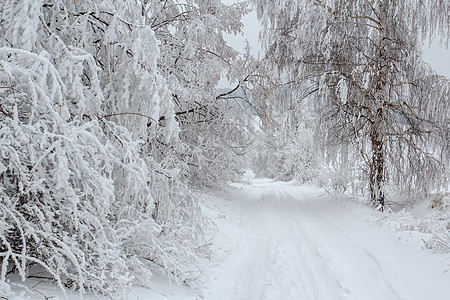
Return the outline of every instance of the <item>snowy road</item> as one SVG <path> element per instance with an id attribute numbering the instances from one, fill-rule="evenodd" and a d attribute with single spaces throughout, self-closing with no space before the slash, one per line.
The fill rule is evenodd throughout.
<path id="1" fill-rule="evenodd" d="M 349 200 L 333 200 L 318 189 L 265 179 L 257 179 L 245 184 L 234 184 L 230 191 L 204 197 L 203 203 L 204 211 L 217 225 L 212 247 L 213 259 L 204 261 L 199 267 L 205 275 L 199 281 L 200 287 L 194 290 L 184 286 L 171 285 L 166 279 L 153 277 L 149 288 L 133 288 L 127 296 L 128 300 L 329 300 L 388 300 L 392 299 L 411 300 L 450 300 L 450 254 L 439 254 L 423 249 L 420 238 L 398 238 L 394 232 L 381 228 L 375 224 L 376 212 L 369 208 Z M 42 294 L 51 296 L 61 294 L 56 286 L 36 281 L 41 294 L 37 294 L 30 299 L 42 299 Z M 70 292 L 68 299 L 72 300 L 79 299 L 78 294 Z M 90 295 L 84 299 L 96 299 Z M 66 299 L 62 297 L 48 299 Z"/>
<path id="2" fill-rule="evenodd" d="M 450 299 L 450 261 L 442 261 L 445 257 L 434 254 L 399 240 L 390 232 L 384 231 L 367 219 L 373 218 L 374 212 L 358 204 L 333 201 L 314 188 L 295 186 L 291 184 L 262 179 L 252 181 L 249 185 L 235 184 L 236 191 L 227 196 L 228 200 L 212 199 L 210 213 L 220 229 L 214 243 L 215 258 L 207 273 L 206 287 L 202 296 L 206 299 L 216 300 L 233 299 L 256 299 L 260 300 L 295 299 L 313 300 L 362 299 Z"/>

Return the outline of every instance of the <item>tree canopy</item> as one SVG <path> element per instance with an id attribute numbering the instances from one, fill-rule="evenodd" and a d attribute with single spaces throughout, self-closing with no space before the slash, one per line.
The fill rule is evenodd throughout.
<path id="1" fill-rule="evenodd" d="M 345 145 L 344 157 L 353 154 L 362 164 L 369 184 L 369 190 L 373 204 L 384 206 L 386 184 L 400 184 L 407 190 L 426 191 L 445 186 L 448 176 L 449 150 L 448 146 L 450 106 L 449 101 L 449 80 L 434 73 L 421 57 L 421 45 L 427 39 L 439 38 L 446 45 L 450 36 L 449 7 L 448 1 L 391 1 L 387 0 L 367 1 L 286 1 L 253 1 L 264 26 L 264 40 L 267 50 L 267 59 L 283 80 L 289 82 L 293 88 L 298 90 L 297 100 L 302 93 L 315 98 L 314 112 L 319 120 L 318 129 L 325 142 L 322 146 L 324 153 L 334 152 Z"/>

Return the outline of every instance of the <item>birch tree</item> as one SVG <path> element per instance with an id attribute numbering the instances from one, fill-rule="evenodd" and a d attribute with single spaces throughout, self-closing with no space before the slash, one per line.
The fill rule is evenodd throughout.
<path id="1" fill-rule="evenodd" d="M 308 94 L 316 99 L 315 111 L 320 122 L 319 127 L 326 142 L 325 153 L 343 145 L 360 155 L 360 161 L 364 162 L 369 194 L 372 203 L 383 208 L 385 204 L 385 188 L 387 184 L 397 184 L 408 190 L 427 192 L 445 185 L 448 177 L 449 147 L 450 85 L 448 79 L 434 73 L 421 57 L 421 46 L 425 40 L 438 38 L 441 43 L 447 44 L 450 33 L 450 7 L 448 1 L 388 0 L 353 1 L 335 0 L 276 1 L 276 6 L 269 1 L 255 0 L 256 7 L 265 29 L 264 39 L 267 50 L 267 58 L 286 80 L 296 84 L 309 82 Z M 299 94 L 306 92 L 299 89 Z"/>

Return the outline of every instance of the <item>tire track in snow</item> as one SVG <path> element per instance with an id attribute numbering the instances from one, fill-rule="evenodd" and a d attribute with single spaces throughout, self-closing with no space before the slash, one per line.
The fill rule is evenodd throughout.
<path id="1" fill-rule="evenodd" d="M 417 299 L 404 290 L 399 290 L 390 283 L 383 265 L 379 262 L 380 253 L 374 253 L 357 242 L 349 233 L 348 228 L 344 229 L 332 219 L 353 217 L 340 207 L 338 203 L 332 203 L 324 197 L 319 200 L 319 192 L 311 188 L 294 186 L 290 184 L 265 180 L 255 180 L 249 185 L 241 185 L 227 202 L 229 206 L 223 213 L 228 216 L 223 221 L 220 230 L 231 232 L 224 243 L 228 251 L 215 270 L 215 281 L 210 283 L 203 298 L 213 300 L 235 300 L 239 299 L 252 300 L 361 300 L 378 300 Z"/>
<path id="2" fill-rule="evenodd" d="M 258 193 L 251 193 L 235 202 L 237 207 L 235 219 L 239 228 L 239 237 L 235 233 L 238 245 L 225 264 L 229 267 L 222 270 L 224 274 L 219 281 L 224 281 L 231 278 L 227 273 L 234 273 L 233 284 L 226 288 L 228 296 L 224 298 L 223 292 L 212 293 L 205 298 L 210 299 L 256 299 L 260 300 L 291 299 L 320 299 L 327 300 L 342 299 L 339 295 L 339 286 L 337 278 L 326 266 L 322 261 L 292 218 L 285 213 L 289 211 L 297 212 L 301 206 L 293 199 L 285 200 L 289 195 L 277 187 L 263 185 L 255 187 Z"/>
<path id="3" fill-rule="evenodd" d="M 320 206 L 314 205 L 308 205 L 298 213 L 300 213 L 299 219 L 302 227 L 307 234 L 315 240 L 316 248 L 322 260 L 326 261 L 328 265 L 338 273 L 342 288 L 347 294 L 348 299 L 405 299 L 405 296 L 400 296 L 399 292 L 390 284 L 385 275 L 380 263 L 374 254 L 359 245 L 333 221 L 331 216 L 327 216 Z"/>
<path id="4" fill-rule="evenodd" d="M 289 250 L 288 258 L 286 259 L 285 266 L 289 266 L 291 271 L 286 274 L 292 274 L 291 283 L 293 294 L 287 299 L 299 299 L 299 295 L 303 299 L 341 299 L 340 294 L 340 289 L 336 275 L 326 266 L 317 254 L 316 250 L 313 244 L 306 234 L 299 228 L 296 218 L 292 218 L 297 214 L 300 207 L 296 201 L 286 201 L 286 199 L 293 198 L 283 190 L 279 190 L 278 199 L 273 199 L 278 203 L 283 205 L 280 207 L 272 208 L 276 213 L 278 217 L 278 227 L 276 231 L 280 237 L 277 241 L 280 245 L 286 246 Z"/>

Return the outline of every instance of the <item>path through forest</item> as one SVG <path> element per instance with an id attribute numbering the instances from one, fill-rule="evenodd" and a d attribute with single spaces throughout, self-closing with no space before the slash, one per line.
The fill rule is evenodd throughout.
<path id="1" fill-rule="evenodd" d="M 218 233 L 214 243 L 215 257 L 207 273 L 206 288 L 201 296 L 212 300 L 235 299 L 275 300 L 282 299 L 328 300 L 347 299 L 384 299 L 450 299 L 450 261 L 449 256 L 434 254 L 417 244 L 398 239 L 391 231 L 383 230 L 374 223 L 376 213 L 370 209 L 357 203 L 338 201 L 331 198 L 322 191 L 313 188 L 265 179 L 257 179 L 245 184 L 234 184 L 234 191 L 226 197 L 211 197 L 208 212 L 218 225 Z"/>
<path id="2" fill-rule="evenodd" d="M 203 204 L 204 212 L 217 224 L 217 230 L 212 241 L 213 258 L 203 261 L 199 268 L 205 275 L 199 279 L 200 287 L 194 290 L 168 283 L 165 279 L 152 278 L 151 288 L 134 288 L 128 295 L 128 300 L 201 300 L 351 300 L 388 300 L 392 299 L 413 300 L 450 300 L 450 254 L 439 254 L 422 248 L 423 242 L 418 238 L 400 238 L 393 231 L 380 228 L 375 222 L 377 213 L 365 206 L 348 200 L 336 200 L 317 188 L 266 179 L 251 179 L 245 184 L 233 184 L 228 191 L 215 195 L 204 196 Z M 62 295 L 58 298 L 50 298 L 61 293 L 56 286 L 37 282 L 39 293 L 33 299 L 43 299 L 43 294 L 51 299 L 65 299 Z M 78 295 L 69 292 L 69 299 L 79 299 Z M 86 299 L 95 299 L 87 295 Z"/>

